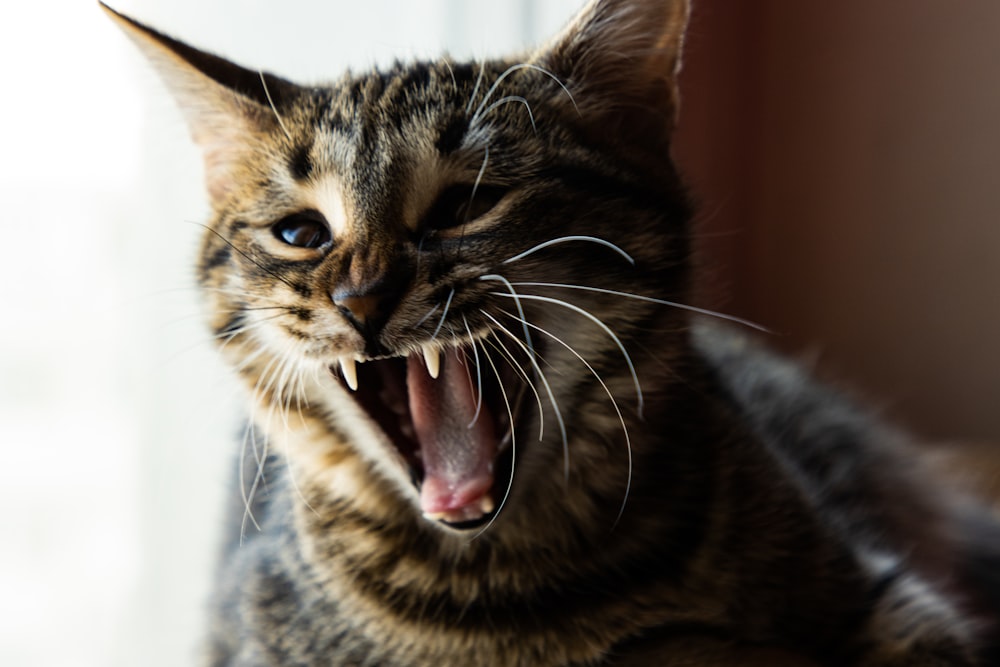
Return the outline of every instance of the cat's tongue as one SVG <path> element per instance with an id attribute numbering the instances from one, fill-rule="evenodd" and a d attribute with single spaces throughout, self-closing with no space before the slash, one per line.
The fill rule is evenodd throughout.
<path id="1" fill-rule="evenodd" d="M 498 448 L 492 416 L 483 405 L 476 417 L 477 400 L 461 352 L 454 350 L 442 355 L 439 378 L 431 378 L 419 353 L 408 357 L 407 378 L 410 413 L 419 443 L 425 475 L 421 489 L 421 509 L 427 517 L 456 523 L 478 519 L 492 510 L 493 462 Z"/>

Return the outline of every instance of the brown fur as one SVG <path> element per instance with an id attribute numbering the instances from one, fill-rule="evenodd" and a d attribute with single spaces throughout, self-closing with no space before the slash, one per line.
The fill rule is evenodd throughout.
<path id="1" fill-rule="evenodd" d="M 208 662 L 214 665 L 925 665 L 987 665 L 999 586 L 990 568 L 1000 561 L 996 527 L 934 484 L 911 458 L 903 437 L 742 336 L 692 321 L 683 305 L 690 281 L 689 208 L 668 153 L 678 100 L 676 85 L 687 6 L 682 0 L 595 0 L 550 44 L 525 58 L 464 64 L 444 59 L 347 76 L 329 86 L 306 88 L 211 57 L 119 15 L 112 15 L 155 63 L 180 101 L 203 152 L 212 207 L 198 266 L 212 329 L 253 395 L 253 430 L 243 459 L 246 503 L 236 503 L 233 526 L 252 514 L 262 528 L 227 548 L 222 564 Z M 469 522 L 421 516 L 429 445 L 395 433 L 387 391 L 409 392 L 409 419 L 415 415 L 413 361 L 428 344 L 442 350 L 446 372 L 464 366 L 483 401 L 491 428 L 514 439 L 492 458 L 491 510 Z M 459 433 L 447 414 L 432 416 L 439 433 Z M 471 437 L 446 453 L 459 459 L 477 448 Z M 348 390 L 355 361 L 360 388 Z"/>

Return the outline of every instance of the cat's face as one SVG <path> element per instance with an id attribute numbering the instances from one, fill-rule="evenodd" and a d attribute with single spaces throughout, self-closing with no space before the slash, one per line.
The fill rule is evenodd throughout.
<path id="1" fill-rule="evenodd" d="M 198 269 L 209 303 L 214 332 L 258 394 L 286 409 L 332 411 L 339 426 L 384 476 L 395 479 L 426 516 L 456 525 L 482 524 L 505 499 L 515 452 L 535 469 L 569 469 L 568 447 L 592 389 L 605 394 L 602 412 L 635 414 L 641 401 L 634 371 L 628 370 L 629 339 L 647 336 L 660 307 L 611 292 L 675 299 L 683 295 L 686 272 L 685 211 L 667 151 L 675 110 L 674 78 L 686 8 L 682 2 L 594 2 L 550 47 L 524 58 L 462 64 L 443 60 L 344 78 L 329 87 L 302 87 L 213 58 L 133 24 L 126 25 L 176 90 L 204 153 L 214 216 L 206 230 Z"/>

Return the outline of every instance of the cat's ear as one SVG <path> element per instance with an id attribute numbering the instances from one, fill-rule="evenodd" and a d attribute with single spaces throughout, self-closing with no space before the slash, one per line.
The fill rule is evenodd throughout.
<path id="1" fill-rule="evenodd" d="M 689 0 L 592 0 L 558 36 L 536 54 L 535 61 L 559 78 L 573 96 L 576 108 L 585 121 L 602 130 L 650 138 L 650 131 L 667 139 L 675 124 L 678 110 L 678 78 L 684 34 L 689 14 Z"/>
<path id="2" fill-rule="evenodd" d="M 255 144 L 255 137 L 274 130 L 281 122 L 278 110 L 297 94 L 299 87 L 272 75 L 243 68 L 215 55 L 203 52 L 157 31 L 117 12 L 101 2 L 101 6 L 108 14 L 140 48 L 160 75 L 180 105 L 195 141 L 203 149 L 208 190 L 214 200 L 223 201 L 235 185 L 237 173 L 247 150 Z"/>

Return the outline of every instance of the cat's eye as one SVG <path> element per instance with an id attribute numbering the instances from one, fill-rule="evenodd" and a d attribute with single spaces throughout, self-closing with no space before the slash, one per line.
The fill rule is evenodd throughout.
<path id="1" fill-rule="evenodd" d="M 302 248 L 317 249 L 329 243 L 332 239 L 331 233 L 324 217 L 317 211 L 310 210 L 292 214 L 283 218 L 272 225 L 272 232 L 277 239 L 291 246 Z"/>
<path id="2" fill-rule="evenodd" d="M 492 210 L 508 191 L 504 187 L 480 184 L 476 188 L 472 184 L 451 186 L 440 195 L 426 215 L 423 226 L 427 229 L 446 229 L 462 225 L 477 219 Z"/>

